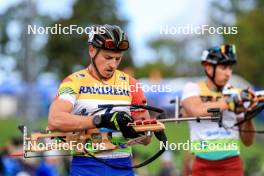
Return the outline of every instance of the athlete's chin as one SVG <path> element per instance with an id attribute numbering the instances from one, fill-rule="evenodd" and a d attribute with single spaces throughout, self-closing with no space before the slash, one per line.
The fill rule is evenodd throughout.
<path id="1" fill-rule="evenodd" d="M 224 81 L 220 83 L 220 86 L 223 87 L 228 83 L 228 81 Z"/>
<path id="2" fill-rule="evenodd" d="M 106 79 L 110 79 L 113 75 L 114 72 L 110 72 L 106 71 L 104 75 L 104 76 Z"/>

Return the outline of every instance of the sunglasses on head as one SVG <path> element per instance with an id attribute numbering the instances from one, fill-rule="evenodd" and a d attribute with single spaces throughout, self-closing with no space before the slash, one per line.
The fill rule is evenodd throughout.
<path id="1" fill-rule="evenodd" d="M 119 41 L 117 44 L 111 39 L 106 39 L 104 43 L 104 48 L 112 50 L 125 50 L 129 48 L 129 42 L 126 40 Z"/>

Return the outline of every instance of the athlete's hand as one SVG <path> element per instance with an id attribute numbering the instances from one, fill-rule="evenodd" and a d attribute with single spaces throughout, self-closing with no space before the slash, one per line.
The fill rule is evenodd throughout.
<path id="1" fill-rule="evenodd" d="M 96 124 L 97 129 L 102 127 L 111 129 L 121 131 L 124 137 L 127 138 L 134 138 L 139 137 L 139 134 L 130 126 L 128 126 L 128 123 L 134 122 L 134 120 L 130 115 L 125 112 L 121 112 L 108 113 L 100 115 L 99 115 L 101 118 L 101 122 L 98 124 Z"/>
<path id="2" fill-rule="evenodd" d="M 247 89 L 248 92 L 250 97 L 250 104 L 247 110 L 250 111 L 254 109 L 257 105 L 258 103 L 258 99 L 255 93 L 252 89 Z"/>
<path id="3" fill-rule="evenodd" d="M 235 113 L 239 113 L 252 110 L 257 104 L 257 99 L 253 91 L 249 89 L 245 89 L 240 92 L 241 93 L 236 93 L 232 94 L 228 97 L 226 101 L 229 107 L 229 110 L 235 112 Z"/>

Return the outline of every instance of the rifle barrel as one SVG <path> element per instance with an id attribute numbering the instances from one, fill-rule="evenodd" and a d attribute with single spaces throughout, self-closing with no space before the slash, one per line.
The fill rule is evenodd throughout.
<path id="1" fill-rule="evenodd" d="M 220 117 L 206 116 L 202 117 L 185 117 L 177 118 L 173 117 L 175 118 L 163 119 L 159 119 L 159 121 L 163 123 L 169 122 L 173 122 L 188 121 L 193 121 L 208 120 L 216 120 L 220 119 Z"/>

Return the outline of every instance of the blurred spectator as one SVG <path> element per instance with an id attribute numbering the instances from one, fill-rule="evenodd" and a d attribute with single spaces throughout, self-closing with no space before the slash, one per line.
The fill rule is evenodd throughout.
<path id="1" fill-rule="evenodd" d="M 15 138 L 13 138 L 5 145 L 3 150 L 1 154 L 2 172 L 3 175 L 6 176 L 14 176 L 22 170 L 22 167 L 19 161 L 15 158 L 10 157 L 9 155 L 13 153 L 15 153 L 17 148 L 20 143 L 19 139 Z"/>
<path id="2" fill-rule="evenodd" d="M 48 157 L 44 157 L 40 162 L 36 170 L 36 176 L 57 176 L 61 175 L 58 173 L 60 172 L 59 169 L 62 164 L 62 158 L 53 156 L 50 155 L 60 155 L 60 152 L 56 151 L 46 151 L 48 152 L 44 152 L 44 156 L 50 156 Z"/>
<path id="3" fill-rule="evenodd" d="M 50 160 L 50 158 L 45 158 L 45 159 L 41 161 L 36 171 L 36 176 L 58 176 L 59 174 L 59 172 L 56 165 L 54 165 L 53 161 Z"/>
<path id="4" fill-rule="evenodd" d="M 134 72 L 135 72 L 133 67 L 127 66 L 129 67 L 125 67 L 123 70 L 123 72 L 133 77 L 134 77 Z"/>
<path id="5" fill-rule="evenodd" d="M 162 76 L 160 70 L 156 69 L 152 69 L 149 74 L 149 78 L 152 83 L 155 84 L 160 84 L 161 80 L 162 80 Z"/>
<path id="6" fill-rule="evenodd" d="M 135 176 L 149 176 L 148 169 L 147 171 L 146 167 L 142 167 L 135 170 Z M 141 162 L 137 160 L 141 157 L 140 156 L 142 157 L 142 155 L 141 155 L 134 150 L 133 151 L 133 159 L 132 161 L 133 165 L 136 165 L 140 163 Z M 144 159 L 146 156 L 143 156 Z"/>
<path id="7" fill-rule="evenodd" d="M 0 153 L 0 176 L 2 176 L 3 172 L 3 166 L 2 157 L 2 153 Z"/>
<path id="8" fill-rule="evenodd" d="M 27 162 L 31 160 L 32 159 L 25 160 L 18 157 L 10 157 L 10 155 L 20 153 L 22 153 L 22 145 L 23 141 L 19 138 L 12 138 L 4 147 L 4 148 L 1 154 L 1 159 L 0 163 L 2 163 L 2 168 L 0 169 L 3 176 L 28 176 L 33 175 L 35 168 L 35 166 L 36 162 Z"/>
<path id="9" fill-rule="evenodd" d="M 176 170 L 173 160 L 173 156 L 171 151 L 166 151 L 161 157 L 161 169 L 159 173 L 159 176 L 177 176 L 178 174 L 177 175 Z"/>
<path id="10" fill-rule="evenodd" d="M 32 176 L 30 174 L 24 171 L 22 171 L 20 172 L 15 176 Z"/>
<path id="11" fill-rule="evenodd" d="M 192 166 L 194 158 L 194 156 L 188 151 L 187 150 L 184 154 L 182 173 L 182 176 L 191 176 L 192 174 Z"/>

